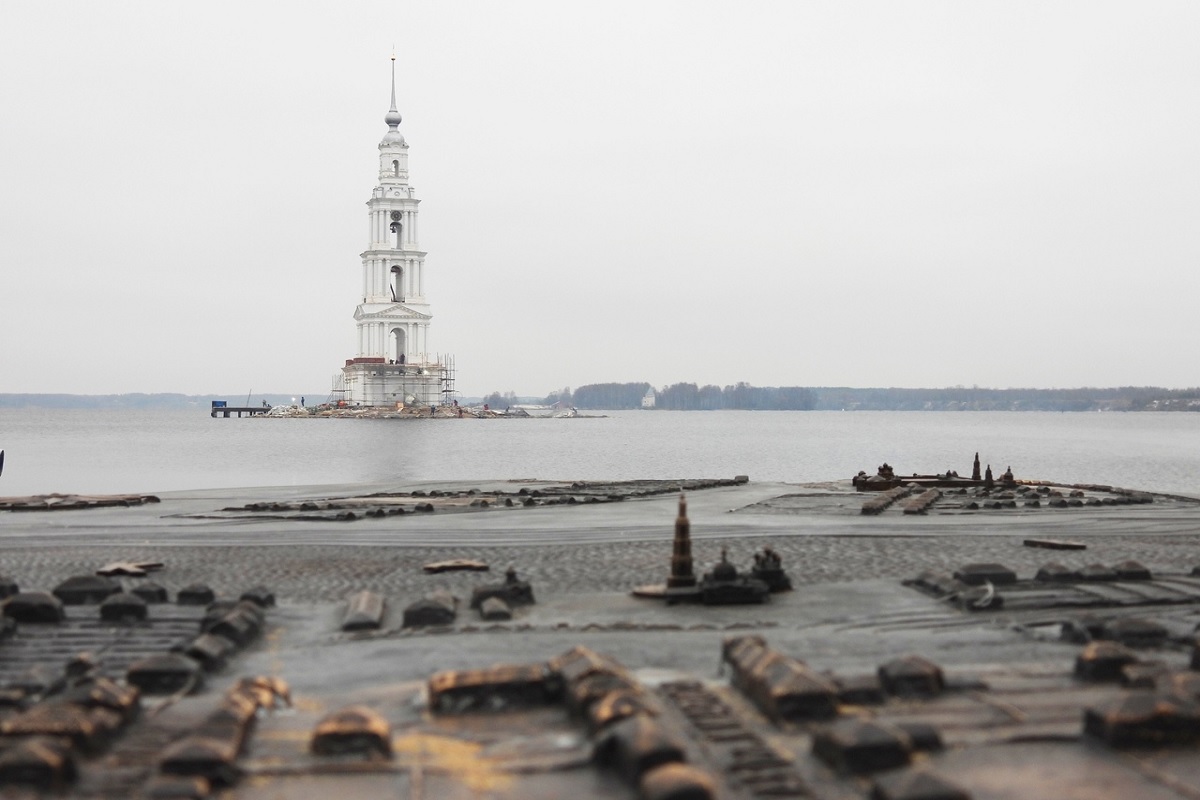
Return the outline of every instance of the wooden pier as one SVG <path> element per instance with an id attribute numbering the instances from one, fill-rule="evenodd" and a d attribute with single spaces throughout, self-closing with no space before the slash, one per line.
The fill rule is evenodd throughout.
<path id="1" fill-rule="evenodd" d="M 271 407 L 267 406 L 245 407 L 231 407 L 223 405 L 219 406 L 214 404 L 209 415 L 213 418 L 223 417 L 228 418 L 233 414 L 240 418 L 245 414 L 249 416 L 264 415 L 270 411 Z"/>

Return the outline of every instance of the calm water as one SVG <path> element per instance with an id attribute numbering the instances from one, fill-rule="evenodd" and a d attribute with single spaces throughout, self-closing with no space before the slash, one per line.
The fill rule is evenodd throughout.
<path id="1" fill-rule="evenodd" d="M 1200 414 L 1176 413 L 848 412 L 613 412 L 601 419 L 460 420 L 366 420 L 210 419 L 206 409 L 125 414 L 109 410 L 0 410 L 0 448 L 7 451 L 0 496 L 58 492 L 157 492 L 188 489 L 436 479 L 544 478 L 549 479 L 607 479 L 750 476 L 754 480 L 811 481 L 844 478 L 888 460 L 901 473 L 955 470 L 969 475 L 974 451 L 999 474 L 1010 464 L 1017 477 L 1103 483 L 1200 496 Z"/>

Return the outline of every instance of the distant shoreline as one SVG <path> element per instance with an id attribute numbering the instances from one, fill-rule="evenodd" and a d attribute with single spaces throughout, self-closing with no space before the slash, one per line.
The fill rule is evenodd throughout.
<path id="1" fill-rule="evenodd" d="M 1079 388 L 1075 389 L 993 389 L 974 387 L 957 387 L 938 389 L 825 387 L 804 387 L 812 396 L 811 407 L 793 410 L 838 411 L 1037 411 L 1075 412 L 1200 411 L 1200 389 L 1168 389 L 1157 387 Z M 152 410 L 191 409 L 207 412 L 213 400 L 226 400 L 241 405 L 245 396 L 230 394 L 131 393 L 123 394 L 0 393 L 0 409 L 36 409 Z M 254 393 L 249 398 L 249 404 L 294 405 L 304 396 L 307 405 L 316 405 L 326 400 L 326 394 L 300 394 Z M 633 410 L 638 407 L 627 404 L 607 405 L 574 402 L 581 411 Z M 654 410 L 721 410 L 689 403 L 671 405 L 660 402 Z M 464 406 L 481 404 L 484 398 L 463 397 L 459 403 Z"/>

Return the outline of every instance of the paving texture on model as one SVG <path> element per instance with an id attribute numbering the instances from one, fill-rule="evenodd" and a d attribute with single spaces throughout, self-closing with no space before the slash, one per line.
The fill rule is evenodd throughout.
<path id="1" fill-rule="evenodd" d="M 1200 508 L 1191 498 L 1050 487 L 1075 504 L 968 509 L 972 495 L 942 497 L 922 514 L 860 513 L 866 498 L 843 482 L 802 486 L 732 481 L 612 484 L 526 481 L 163 493 L 160 504 L 0 516 L 0 591 L 6 598 L 0 644 L 0 783 L 73 797 L 380 798 L 845 798 L 1200 798 L 1200 675 L 1194 635 L 1200 612 Z M 680 484 L 686 487 L 695 573 L 750 569 L 765 546 L 778 556 L 795 589 L 749 605 L 672 604 L 632 597 L 632 588 L 668 579 Z M 435 502 L 434 512 L 335 517 L 363 497 L 368 507 Z M 1152 502 L 1086 503 L 1102 493 Z"/>

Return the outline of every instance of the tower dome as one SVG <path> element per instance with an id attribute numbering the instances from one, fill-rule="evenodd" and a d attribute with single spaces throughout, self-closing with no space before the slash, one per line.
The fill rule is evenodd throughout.
<path id="1" fill-rule="evenodd" d="M 728 561 L 726 548 L 722 548 L 721 555 L 721 560 L 714 568 L 711 574 L 711 578 L 716 581 L 730 582 L 736 581 L 739 576 L 736 567 Z"/>

